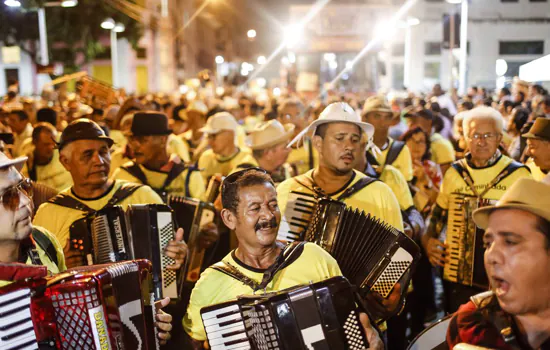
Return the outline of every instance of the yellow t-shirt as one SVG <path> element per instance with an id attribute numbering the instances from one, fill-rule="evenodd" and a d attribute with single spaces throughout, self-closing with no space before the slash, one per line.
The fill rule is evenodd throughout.
<path id="1" fill-rule="evenodd" d="M 36 244 L 36 250 L 43 265 L 47 267 L 48 271 L 53 275 L 64 271 L 67 269 L 64 256 L 62 247 L 54 235 L 53 235 L 45 229 L 41 227 L 37 226 L 33 226 L 33 229 L 39 231 L 45 235 L 52 243 L 56 251 L 57 259 L 57 265 L 50 259 L 46 253 L 39 244 Z M 0 288 L 13 282 L 12 281 L 8 281 L 0 280 Z M 32 261 L 29 257 L 24 264 L 32 265 Z"/>
<path id="2" fill-rule="evenodd" d="M 86 213 L 79 210 L 68 208 L 47 202 L 41 205 L 36 213 L 33 222 L 34 225 L 41 226 L 55 235 L 59 242 L 64 246 L 70 235 L 70 226 L 76 221 L 84 217 Z M 139 204 L 163 204 L 162 200 L 149 186 L 143 186 L 119 203 L 126 211 L 127 205 Z M 73 197 L 86 205 L 93 210 L 100 210 L 105 206 L 115 193 L 126 181 L 115 180 L 110 189 L 100 197 L 89 200 L 86 200 L 76 197 L 72 191 L 72 187 L 60 192 L 66 195 Z"/>
<path id="3" fill-rule="evenodd" d="M 531 174 L 533 178 L 537 181 L 542 181 L 547 174 L 546 174 L 537 166 L 532 158 L 529 158 L 527 162 L 526 161 L 526 166 L 531 170 Z"/>
<path id="4" fill-rule="evenodd" d="M 192 171 L 189 180 L 189 185 L 186 190 L 186 182 L 189 172 L 189 168 L 187 168 L 175 179 L 167 186 L 166 191 L 169 194 L 191 197 L 201 200 L 203 200 L 205 192 L 205 183 L 199 171 Z M 147 168 L 142 165 L 139 165 L 147 180 L 147 185 L 155 189 L 161 189 L 169 173 L 152 170 Z M 123 168 L 119 168 L 112 174 L 112 179 L 123 180 L 141 184 L 142 182 Z M 134 165 L 133 161 L 123 165 L 126 166 L 130 166 Z M 190 191 L 187 194 L 187 189 Z"/>
<path id="5" fill-rule="evenodd" d="M 291 178 L 292 170 L 291 166 L 287 162 L 281 166 L 281 167 L 277 169 L 275 173 L 269 173 L 276 185 L 285 180 Z M 245 168 L 240 166 L 247 165 L 255 167 L 260 167 L 259 162 L 252 156 L 254 155 L 249 154 L 230 172 L 230 174 L 244 169 Z"/>
<path id="6" fill-rule="evenodd" d="M 431 144 L 431 151 L 432 155 L 431 160 L 438 164 L 447 164 L 455 161 L 455 152 L 452 144 L 449 140 L 445 139 L 438 133 L 434 133 L 430 138 Z"/>
<path id="7" fill-rule="evenodd" d="M 362 210 L 376 217 L 399 230 L 403 232 L 403 222 L 399 202 L 389 186 L 381 181 L 375 181 L 351 196 L 342 201 L 348 206 Z M 281 183 L 277 188 L 277 197 L 280 210 L 284 216 L 288 200 L 289 193 L 294 190 L 306 193 L 313 193 L 310 189 L 297 182 L 296 179 L 302 183 L 309 184 L 312 180 L 313 169 L 305 174 L 292 178 Z M 354 174 L 350 182 L 341 190 L 336 193 L 329 195 L 335 199 L 347 189 L 352 186 L 358 181 L 366 175 L 354 170 Z M 301 180 L 302 176 L 307 179 Z"/>
<path id="8" fill-rule="evenodd" d="M 292 148 L 290 153 L 287 159 L 287 163 L 288 163 L 295 168 L 297 172 L 296 175 L 304 174 L 319 164 L 319 156 L 317 151 L 309 141 L 305 141 L 300 147 L 296 148 Z M 313 155 L 313 164 L 310 168 L 310 160 L 309 149 L 310 145 Z"/>
<path id="9" fill-rule="evenodd" d="M 449 201 L 452 194 L 457 194 L 474 195 L 470 188 L 465 182 L 460 174 L 451 166 L 444 176 L 442 185 L 436 202 L 442 209 L 449 209 Z M 492 166 L 479 169 L 474 169 L 469 165 L 465 166 L 473 181 L 477 192 L 479 193 L 483 192 L 494 178 L 512 162 L 512 158 L 502 155 L 498 161 Z M 525 177 L 532 177 L 527 167 L 523 167 L 518 169 L 503 179 L 495 186 L 484 195 L 482 197 L 486 199 L 499 200 L 505 192 L 514 183 L 519 179 Z"/>
<path id="10" fill-rule="evenodd" d="M 243 164 L 242 160 L 250 154 L 250 152 L 241 149 L 234 155 L 227 158 L 222 158 L 217 155 L 210 149 L 204 152 L 200 157 L 198 163 L 198 167 L 201 171 L 203 177 L 205 181 L 209 180 L 211 176 L 219 173 L 223 176 L 227 176 L 238 164 Z"/>
<path id="11" fill-rule="evenodd" d="M 414 204 L 413 199 L 408 186 L 407 182 L 404 177 L 403 174 L 394 167 L 390 165 L 386 165 L 383 170 L 379 178 L 382 182 L 388 185 L 395 195 L 399 203 L 400 208 L 404 211 L 415 205 Z"/>
<path id="12" fill-rule="evenodd" d="M 193 339 L 201 341 L 207 340 L 200 313 L 201 308 L 215 304 L 236 299 L 237 296 L 253 294 L 253 289 L 221 272 L 208 268 L 201 275 L 192 292 L 186 316 L 183 321 L 183 326 L 185 330 Z M 312 243 L 306 243 L 300 256 L 288 266 L 276 273 L 273 279 L 266 288 L 266 292 L 272 292 L 311 282 L 319 282 L 342 274 L 336 261 L 323 249 Z M 246 266 L 236 259 L 233 251 L 221 260 L 230 263 L 246 276 L 260 283 L 263 276 L 263 271 Z"/>
<path id="13" fill-rule="evenodd" d="M 170 134 L 167 141 L 167 154 L 175 154 L 186 163 L 189 163 L 191 160 L 188 144 L 179 137 L 174 134 Z"/>
<path id="14" fill-rule="evenodd" d="M 403 149 L 401 151 L 397 157 L 391 165 L 396 169 L 402 173 L 406 181 L 411 181 L 413 177 L 413 170 L 411 154 L 408 146 L 404 145 Z M 394 139 L 389 138 L 388 146 L 383 150 L 381 150 L 381 153 L 375 156 L 375 154 L 371 152 L 379 164 L 381 166 L 385 165 L 387 157 L 389 150 L 394 142 Z"/>
<path id="15" fill-rule="evenodd" d="M 36 165 L 36 182 L 43 184 L 56 190 L 61 191 L 73 185 L 72 175 L 63 167 L 59 160 L 59 152 L 56 150 L 50 163 L 43 165 Z M 25 177 L 29 177 L 29 170 L 26 162 L 21 172 Z"/>
<path id="16" fill-rule="evenodd" d="M 114 144 L 112 148 L 114 150 L 124 149 L 127 143 L 127 139 L 123 132 L 120 130 L 110 130 L 109 133 L 109 137 L 114 140 Z"/>

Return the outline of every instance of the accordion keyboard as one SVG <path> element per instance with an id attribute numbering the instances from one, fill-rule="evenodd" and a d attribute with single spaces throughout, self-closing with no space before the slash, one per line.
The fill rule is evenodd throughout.
<path id="1" fill-rule="evenodd" d="M 0 349 L 12 350 L 23 350 L 38 349 L 38 345 L 31 316 L 30 304 L 31 305 L 30 289 L 22 289 L 0 296 Z"/>
<path id="2" fill-rule="evenodd" d="M 163 253 L 162 252 L 161 257 L 163 288 L 163 296 L 177 297 L 178 294 L 176 276 L 176 271 L 167 269 L 166 267 L 175 263 L 174 259 Z M 163 252 L 170 240 L 174 239 L 174 231 L 172 219 L 172 214 L 169 212 L 158 212 L 157 216 L 159 233 L 159 243 Z"/>
<path id="3" fill-rule="evenodd" d="M 203 323 L 207 334 L 210 346 L 212 350 L 247 349 L 252 349 L 247 336 L 244 321 L 238 304 L 234 303 L 222 308 L 216 309 L 202 314 Z"/>
<path id="4" fill-rule="evenodd" d="M 114 252 L 114 248 L 109 228 L 109 224 L 108 219 L 106 215 L 101 215 L 93 219 L 91 226 L 93 246 L 94 246 L 95 260 L 100 263 L 115 262 L 116 258 Z"/>
<path id="5" fill-rule="evenodd" d="M 464 204 L 464 199 L 461 197 L 453 197 L 449 204 L 447 229 L 446 238 L 446 243 L 448 247 L 449 262 L 445 264 L 444 271 L 445 279 L 457 283 L 460 266 L 460 259 L 465 256 L 464 246 L 462 236 L 465 230 L 466 220 L 463 208 Z"/>
<path id="6" fill-rule="evenodd" d="M 316 206 L 317 201 L 313 194 L 291 191 L 289 195 L 286 208 L 280 222 L 277 239 L 283 241 L 292 242 L 298 240 L 303 240 L 303 234 L 307 229 Z"/>

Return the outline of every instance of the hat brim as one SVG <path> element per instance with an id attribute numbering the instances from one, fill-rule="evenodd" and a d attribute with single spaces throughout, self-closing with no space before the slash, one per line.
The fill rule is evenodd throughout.
<path id="1" fill-rule="evenodd" d="M 202 127 L 204 128 L 200 128 L 198 131 L 203 133 L 212 135 L 217 134 L 223 131 L 231 131 L 236 132 L 236 130 L 232 129 L 212 129 L 208 127 Z"/>
<path id="2" fill-rule="evenodd" d="M 392 110 L 388 108 L 375 108 L 363 112 L 361 116 L 365 116 L 369 114 L 374 112 L 383 113 L 392 114 L 393 117 L 395 117 L 399 115 L 399 113 Z"/>
<path id="3" fill-rule="evenodd" d="M 372 137 L 374 133 L 374 126 L 368 123 L 364 122 L 358 122 L 342 120 L 318 119 L 313 122 L 295 137 L 286 147 L 290 147 L 296 143 L 305 135 L 311 131 L 314 135 L 317 128 L 321 125 L 329 123 L 348 123 L 356 125 L 361 128 L 362 131 L 366 133 L 368 140 Z"/>
<path id="4" fill-rule="evenodd" d="M 510 203 L 506 204 L 485 207 L 475 210 L 472 215 L 475 224 L 482 229 L 486 230 L 488 226 L 489 220 L 490 215 L 495 211 L 505 209 L 517 209 L 521 210 L 526 211 L 550 221 L 550 212 L 547 208 L 546 210 L 534 208 L 533 206 L 527 204 L 519 203 Z"/>
<path id="5" fill-rule="evenodd" d="M 9 160 L 6 162 L 0 163 L 0 169 L 9 168 L 7 167 L 14 166 L 18 171 L 22 171 L 21 170 L 28 159 L 28 157 L 17 157 L 19 158 Z"/>
<path id="6" fill-rule="evenodd" d="M 286 124 L 284 125 L 285 129 L 285 133 L 276 139 L 272 140 L 269 141 L 262 144 L 254 145 L 250 144 L 248 145 L 250 149 L 255 150 L 259 150 L 274 146 L 281 143 L 286 142 L 291 138 L 293 134 L 295 129 L 295 125 L 291 124 Z"/>
<path id="7" fill-rule="evenodd" d="M 124 135 L 128 137 L 134 136 L 138 137 L 141 136 L 167 136 L 171 134 L 172 134 L 173 131 L 170 129 L 160 133 L 154 133 L 138 134 L 134 134 L 131 130 L 126 132 L 124 132 Z"/>
<path id="8" fill-rule="evenodd" d="M 545 138 L 538 135 L 536 135 L 532 133 L 529 132 L 522 135 L 521 136 L 525 138 L 535 139 L 546 140 L 550 140 L 547 138 Z"/>
<path id="9" fill-rule="evenodd" d="M 115 143 L 115 141 L 109 137 L 107 136 L 97 136 L 99 137 L 89 138 L 84 138 L 72 140 L 69 140 L 69 141 L 62 144 L 61 143 L 57 143 L 57 149 L 60 150 L 69 144 L 76 141 L 83 140 L 100 140 L 105 141 L 108 143 L 108 147 L 111 148 Z"/>

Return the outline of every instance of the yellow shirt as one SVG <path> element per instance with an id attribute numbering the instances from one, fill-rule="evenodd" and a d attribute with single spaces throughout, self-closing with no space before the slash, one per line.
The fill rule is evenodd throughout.
<path id="1" fill-rule="evenodd" d="M 55 150 L 52 160 L 47 165 L 36 165 L 36 182 L 43 184 L 56 190 L 61 191 L 73 185 L 72 175 L 63 167 L 59 160 L 59 154 L 57 150 Z M 26 162 L 21 173 L 28 178 L 29 174 L 28 164 Z"/>
<path id="2" fill-rule="evenodd" d="M 188 194 L 186 190 L 186 183 L 189 172 L 189 168 L 187 168 L 175 179 L 165 189 L 168 194 L 191 197 L 201 200 L 203 199 L 205 192 L 205 183 L 199 171 L 192 171 L 190 175 L 188 188 L 189 192 Z M 161 189 L 169 173 L 152 170 L 147 168 L 142 165 L 139 165 L 147 180 L 147 185 L 155 189 Z M 141 184 L 142 182 L 137 178 L 132 175 L 123 168 L 118 168 L 113 174 L 112 179 L 123 180 Z M 134 165 L 133 161 L 125 164 L 125 166 L 130 166 Z"/>
<path id="3" fill-rule="evenodd" d="M 188 144 L 179 137 L 173 134 L 169 134 L 167 142 L 167 154 L 175 154 L 186 163 L 189 163 L 191 160 Z"/>
<path id="4" fill-rule="evenodd" d="M 64 247 L 70 235 L 70 226 L 76 221 L 84 217 L 85 213 L 80 210 L 72 209 L 50 203 L 44 203 L 39 207 L 32 224 L 44 227 L 48 232 L 52 232 Z M 161 199 L 149 186 L 143 186 L 119 203 L 126 211 L 127 205 L 139 204 L 163 204 Z M 84 200 L 74 195 L 71 187 L 61 192 L 74 198 L 80 201 L 92 209 L 99 210 L 105 206 L 115 193 L 126 181 L 116 180 L 108 191 L 100 197 L 89 200 Z"/>
<path id="5" fill-rule="evenodd" d="M 225 158 L 220 157 L 214 153 L 210 148 L 204 152 L 200 157 L 198 163 L 198 167 L 201 171 L 203 177 L 205 181 L 208 181 L 210 177 L 214 175 L 219 173 L 223 176 L 227 176 L 238 164 L 243 164 L 242 160 L 251 153 L 239 149 L 239 150 L 235 155 Z"/>
<path id="6" fill-rule="evenodd" d="M 431 151 L 432 155 L 431 160 L 438 164 L 447 164 L 455 161 L 455 154 L 454 149 L 451 142 L 445 139 L 438 133 L 434 133 L 430 138 L 431 144 Z"/>
<path id="7" fill-rule="evenodd" d="M 528 166 L 531 171 L 531 174 L 533 178 L 537 181 L 542 181 L 547 174 L 546 174 L 537 166 L 532 158 L 529 158 L 527 162 L 526 161 L 526 166 Z"/>
<path id="8" fill-rule="evenodd" d="M 21 134 L 14 134 L 13 153 L 14 157 L 18 157 L 23 156 L 31 151 L 33 146 L 32 141 L 32 136 L 33 128 L 31 124 L 28 122 Z"/>
<path id="9" fill-rule="evenodd" d="M 112 148 L 114 150 L 124 149 L 127 143 L 127 139 L 123 132 L 120 130 L 110 130 L 109 133 L 109 137 L 114 140 L 114 144 Z"/>
<path id="10" fill-rule="evenodd" d="M 312 144 L 307 141 L 298 148 L 292 148 L 287 160 L 288 163 L 295 168 L 297 172 L 296 175 L 304 174 L 319 164 L 319 158 L 317 150 L 313 146 Z M 313 155 L 313 164 L 311 168 L 310 164 L 310 158 L 309 149 L 310 145 Z"/>
<path id="11" fill-rule="evenodd" d="M 451 166 L 444 176 L 442 185 L 436 202 L 442 209 L 449 209 L 449 201 L 452 194 L 459 194 L 474 195 L 470 188 L 454 168 Z M 473 181 L 477 192 L 479 193 L 483 192 L 494 178 L 512 162 L 512 158 L 502 155 L 498 161 L 493 166 L 479 169 L 475 169 L 467 165 L 466 167 Z M 529 170 L 525 167 L 518 169 L 503 179 L 495 186 L 484 195 L 482 197 L 486 199 L 499 200 L 506 190 L 519 179 L 525 177 L 531 177 Z"/>
<path id="12" fill-rule="evenodd" d="M 402 173 L 406 181 L 411 181 L 413 177 L 413 172 L 412 159 L 410 151 L 408 147 L 405 144 L 401 151 L 397 157 L 391 165 L 396 169 Z M 381 150 L 381 153 L 375 156 L 375 154 L 371 152 L 371 153 L 375 158 L 380 166 L 386 165 L 386 161 L 389 150 L 394 141 L 393 139 L 389 138 L 388 146 L 383 150 Z"/>
<path id="13" fill-rule="evenodd" d="M 269 173 L 276 185 L 285 180 L 291 178 L 292 170 L 291 166 L 287 163 L 285 163 L 273 173 Z M 255 167 L 260 167 L 259 163 L 253 155 L 249 154 L 230 172 L 230 174 L 244 169 L 241 165 L 249 165 Z"/>
<path id="14" fill-rule="evenodd" d="M 408 186 L 407 182 L 401 172 L 400 172 L 394 167 L 390 165 L 386 165 L 383 170 L 379 178 L 382 182 L 388 185 L 395 195 L 399 203 L 400 208 L 404 211 L 415 205 L 414 204 L 413 199 Z"/>
<path id="15" fill-rule="evenodd" d="M 200 341 L 207 340 L 200 313 L 201 308 L 215 304 L 236 299 L 237 296 L 253 294 L 253 290 L 241 282 L 221 272 L 208 268 L 201 275 L 192 292 L 186 316 L 183 321 L 183 326 L 186 332 L 193 338 Z M 288 266 L 276 273 L 273 279 L 266 288 L 266 292 L 274 292 L 302 284 L 319 282 L 329 278 L 342 275 L 337 263 L 326 251 L 312 243 L 306 243 L 300 256 Z M 263 271 L 249 267 L 236 260 L 232 252 L 225 257 L 222 261 L 230 263 L 245 275 L 259 283 L 262 281 Z"/>
<path id="16" fill-rule="evenodd" d="M 403 232 L 403 222 L 401 213 L 399 203 L 389 186 L 381 181 L 375 181 L 351 196 L 342 201 L 348 206 L 362 210 L 376 217 L 399 230 Z M 312 177 L 313 169 L 305 174 L 292 178 L 281 183 L 277 188 L 277 195 L 278 203 L 281 213 L 285 213 L 289 194 L 291 190 L 307 193 L 313 193 L 310 189 L 301 185 L 296 180 L 306 184 L 312 181 Z M 354 170 L 354 175 L 349 183 L 343 188 L 335 194 L 329 194 L 334 200 L 348 188 L 352 186 L 358 181 L 366 175 Z M 303 177 L 309 178 L 309 180 L 299 180 Z"/>
<path id="17" fill-rule="evenodd" d="M 53 235 L 45 229 L 41 227 L 37 226 L 33 226 L 34 230 L 38 230 L 44 234 L 52 243 L 56 251 L 57 259 L 58 262 L 57 265 L 50 259 L 46 253 L 39 244 L 36 244 L 36 250 L 43 265 L 47 267 L 49 273 L 54 274 L 65 271 L 67 269 L 64 256 L 62 247 L 54 235 Z M 13 282 L 11 281 L 6 281 L 0 280 L 0 288 Z M 24 264 L 28 265 L 32 265 L 32 261 L 29 257 Z"/>

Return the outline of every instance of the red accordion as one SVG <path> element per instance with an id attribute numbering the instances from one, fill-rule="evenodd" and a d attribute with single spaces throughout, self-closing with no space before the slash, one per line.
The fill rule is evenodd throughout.
<path id="1" fill-rule="evenodd" d="M 73 269 L 53 277 L 23 280 L 0 288 L 0 349 L 141 349 L 146 350 L 159 349 L 155 325 L 155 312 L 151 273 L 151 263 L 145 259 Z"/>

